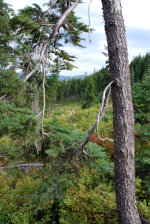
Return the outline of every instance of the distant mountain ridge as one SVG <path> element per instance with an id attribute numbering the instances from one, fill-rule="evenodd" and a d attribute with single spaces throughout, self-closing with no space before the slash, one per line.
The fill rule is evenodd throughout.
<path id="1" fill-rule="evenodd" d="M 59 75 L 58 79 L 61 80 L 67 80 L 65 81 L 72 79 L 84 79 L 84 75 L 68 76 L 65 76 Z"/>

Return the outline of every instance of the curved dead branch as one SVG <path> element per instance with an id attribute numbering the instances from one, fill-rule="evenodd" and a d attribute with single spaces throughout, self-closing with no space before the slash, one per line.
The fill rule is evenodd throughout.
<path id="1" fill-rule="evenodd" d="M 100 140 L 104 141 L 106 140 L 113 141 L 113 140 L 107 137 L 103 139 L 99 136 L 98 131 L 99 123 L 103 116 L 106 110 L 108 103 L 109 98 L 111 91 L 111 85 L 112 85 L 114 81 L 111 81 L 106 87 L 104 90 L 103 95 L 101 107 L 98 114 L 97 121 L 97 135 Z"/>
<path id="2" fill-rule="evenodd" d="M 85 154 L 85 152 L 84 148 L 87 143 L 89 142 L 90 138 L 96 128 L 97 130 L 97 135 L 100 140 L 104 141 L 106 140 L 113 141 L 113 140 L 107 137 L 108 138 L 103 139 L 99 137 L 98 132 L 98 126 L 105 112 L 107 107 L 110 94 L 111 90 L 111 86 L 114 82 L 115 81 L 111 81 L 105 88 L 103 93 L 102 102 L 98 115 L 97 120 L 92 127 L 89 132 L 87 136 L 87 137 L 84 138 L 79 140 L 80 141 L 76 142 L 71 146 L 67 148 L 64 149 L 69 149 L 76 145 L 80 143 L 79 147 L 73 152 L 75 156 L 74 155 L 74 160 L 79 157 L 82 152 L 84 152 Z"/>

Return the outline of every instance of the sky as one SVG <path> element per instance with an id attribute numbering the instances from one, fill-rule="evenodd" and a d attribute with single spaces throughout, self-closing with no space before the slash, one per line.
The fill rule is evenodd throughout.
<path id="1" fill-rule="evenodd" d="M 71 71 L 65 71 L 61 72 L 61 75 L 77 75 L 92 74 L 93 72 L 98 70 L 105 66 L 106 57 L 101 53 L 104 51 L 106 44 L 106 38 L 104 28 L 104 22 L 102 14 L 102 9 L 101 0 L 92 0 L 90 8 L 90 12 L 91 28 L 95 28 L 90 37 L 91 41 L 89 43 L 89 34 L 84 34 L 82 35 L 85 40 L 82 44 L 86 47 L 84 48 L 74 47 L 70 44 L 64 47 L 67 52 L 77 57 L 76 62 L 73 64 L 78 68 Z M 150 12 L 149 14 L 150 8 L 150 0 L 121 0 L 124 21 L 126 28 L 126 35 L 128 48 L 129 62 L 135 57 L 139 55 L 144 55 L 148 52 L 150 52 Z M 11 4 L 13 8 L 17 11 L 18 9 L 22 8 L 35 2 L 42 6 L 48 0 L 27 0 L 23 1 L 19 0 L 5 0 L 5 2 Z M 83 0 L 84 3 L 77 6 L 75 10 L 76 11 L 76 15 L 80 17 L 82 21 L 88 25 L 89 23 L 88 14 L 88 10 L 89 0 Z"/>

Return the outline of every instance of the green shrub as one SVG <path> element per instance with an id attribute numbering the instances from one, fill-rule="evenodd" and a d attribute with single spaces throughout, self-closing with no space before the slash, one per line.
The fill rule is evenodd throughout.
<path id="1" fill-rule="evenodd" d="M 82 224 L 86 223 L 87 224 L 99 224 L 104 224 L 102 223 L 109 224 L 113 224 L 119 223 L 116 209 L 115 196 L 113 192 L 111 187 L 105 184 L 101 183 L 100 182 L 100 178 L 97 171 L 91 170 L 87 169 L 89 168 L 84 168 L 80 171 L 81 176 L 76 184 L 70 188 L 68 190 L 64 199 L 61 204 L 60 215 L 60 223 L 63 224 L 75 224 L 77 223 Z"/>
<path id="2" fill-rule="evenodd" d="M 144 187 L 142 181 L 138 176 L 136 179 L 136 192 L 137 204 L 139 212 L 150 221 L 150 211 L 149 196 L 148 197 L 147 193 L 145 189 L 145 185 Z"/>
<path id="3" fill-rule="evenodd" d="M 30 223 L 30 221 L 35 221 L 34 216 L 34 207 L 30 202 L 31 197 L 34 193 L 41 182 L 39 178 L 33 181 L 32 177 L 28 176 L 24 175 L 26 174 L 19 175 L 19 177 L 15 177 L 15 174 L 13 177 L 9 176 L 4 176 L 1 172 L 0 175 L 0 199 L 1 197 L 0 204 L 0 215 L 1 213 L 0 219 L 0 223 L 8 223 L 19 224 L 23 223 L 24 224 Z M 15 172 L 14 170 L 13 175 Z"/>

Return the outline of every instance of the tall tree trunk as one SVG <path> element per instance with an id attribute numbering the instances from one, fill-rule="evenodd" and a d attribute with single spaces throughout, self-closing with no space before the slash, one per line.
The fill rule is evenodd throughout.
<path id="1" fill-rule="evenodd" d="M 107 38 L 108 46 L 110 67 L 111 79 L 116 81 L 112 88 L 112 93 L 114 120 L 114 147 L 115 169 L 116 178 L 115 182 L 116 190 L 117 207 L 121 224 L 141 224 L 136 204 L 135 189 L 135 180 L 134 157 L 134 119 L 132 99 L 131 90 L 131 80 L 128 59 L 127 47 L 125 33 L 125 28 L 122 15 L 121 4 L 120 0 L 102 0 L 103 9 L 105 24 L 105 29 Z"/>

